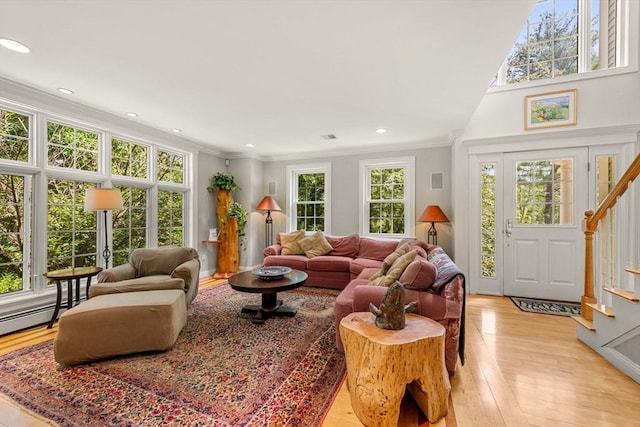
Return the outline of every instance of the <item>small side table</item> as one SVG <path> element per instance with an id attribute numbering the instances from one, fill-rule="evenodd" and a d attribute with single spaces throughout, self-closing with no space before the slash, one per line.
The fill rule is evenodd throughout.
<path id="1" fill-rule="evenodd" d="M 49 271 L 43 275 L 47 280 L 56 282 L 57 290 L 56 304 L 52 318 L 48 324 L 47 329 L 52 328 L 53 324 L 57 318 L 62 304 L 62 281 L 67 279 L 67 289 L 68 293 L 67 302 L 67 309 L 71 309 L 73 305 L 73 285 L 75 279 L 75 302 L 80 303 L 80 279 L 87 278 L 86 293 L 86 298 L 88 299 L 91 278 L 103 270 L 103 268 L 90 266 L 92 267 L 83 267 L 66 269 Z"/>
<path id="2" fill-rule="evenodd" d="M 340 333 L 345 352 L 347 368 L 347 387 L 349 391 L 354 412 L 365 426 L 397 426 L 402 398 L 407 389 L 432 424 L 448 414 L 448 398 L 451 386 L 445 364 L 444 349 L 445 328 L 431 319 L 414 314 L 406 314 L 406 327 L 401 330 L 387 330 L 379 328 L 375 325 L 375 315 L 365 312 L 352 313 L 341 320 Z"/>

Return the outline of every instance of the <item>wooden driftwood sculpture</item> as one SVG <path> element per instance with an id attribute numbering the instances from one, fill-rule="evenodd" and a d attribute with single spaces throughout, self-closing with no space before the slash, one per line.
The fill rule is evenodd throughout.
<path id="1" fill-rule="evenodd" d="M 388 289 L 384 296 L 379 309 L 374 304 L 370 303 L 370 311 L 376 316 L 375 323 L 379 328 L 390 330 L 397 330 L 404 329 L 405 325 L 405 314 L 413 312 L 417 304 L 416 300 L 406 305 L 405 304 L 405 291 L 404 287 L 399 281 L 395 281 Z"/>

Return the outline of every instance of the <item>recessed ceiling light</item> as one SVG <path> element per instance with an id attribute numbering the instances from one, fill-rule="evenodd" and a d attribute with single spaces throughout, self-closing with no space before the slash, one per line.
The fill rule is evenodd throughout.
<path id="1" fill-rule="evenodd" d="M 126 115 L 132 117 L 138 117 L 138 114 L 134 112 L 126 112 Z"/>
<path id="2" fill-rule="evenodd" d="M 0 38 L 0 45 L 5 47 L 13 51 L 21 53 L 26 53 L 30 52 L 30 49 L 25 45 L 17 41 L 6 38 Z"/>
<path id="3" fill-rule="evenodd" d="M 252 148 L 254 147 L 254 144 L 248 143 L 244 145 L 247 147 Z"/>
<path id="4" fill-rule="evenodd" d="M 374 131 L 379 134 L 383 134 L 387 132 L 387 129 L 385 128 L 379 128 Z"/>
<path id="5" fill-rule="evenodd" d="M 62 93 L 67 95 L 71 95 L 75 93 L 72 90 L 64 88 L 57 88 L 57 92 L 58 91 Z"/>
<path id="6" fill-rule="evenodd" d="M 171 130 L 173 131 L 171 132 L 178 133 L 182 133 L 182 130 L 177 128 L 175 128 Z"/>

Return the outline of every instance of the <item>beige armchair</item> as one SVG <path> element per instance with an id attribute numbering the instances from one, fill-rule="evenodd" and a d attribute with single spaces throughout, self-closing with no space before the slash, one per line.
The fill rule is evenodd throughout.
<path id="1" fill-rule="evenodd" d="M 149 249 L 136 249 L 131 253 L 128 263 L 100 272 L 97 277 L 97 283 L 91 286 L 89 290 L 89 298 L 100 295 L 118 293 L 152 290 L 179 289 L 184 291 L 187 305 L 191 303 L 198 293 L 200 263 L 197 251 L 193 248 L 181 247 L 164 247 Z"/>

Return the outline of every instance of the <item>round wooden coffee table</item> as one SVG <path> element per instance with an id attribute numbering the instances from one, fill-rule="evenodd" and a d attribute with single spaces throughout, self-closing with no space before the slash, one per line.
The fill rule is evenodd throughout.
<path id="1" fill-rule="evenodd" d="M 262 294 L 261 305 L 247 305 L 241 309 L 241 313 L 246 314 L 252 314 L 252 323 L 259 324 L 264 323 L 266 319 L 272 316 L 283 316 L 292 317 L 298 312 L 296 308 L 283 305 L 283 301 L 277 299 L 277 293 L 283 291 L 291 290 L 302 286 L 307 281 L 307 273 L 297 270 L 292 270 L 290 273 L 286 274 L 280 279 L 272 279 L 264 280 L 259 278 L 250 271 L 239 273 L 228 278 L 228 282 L 232 289 L 243 292 Z"/>

